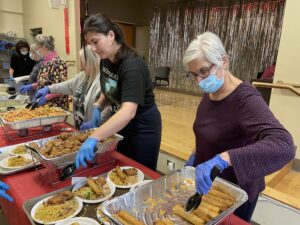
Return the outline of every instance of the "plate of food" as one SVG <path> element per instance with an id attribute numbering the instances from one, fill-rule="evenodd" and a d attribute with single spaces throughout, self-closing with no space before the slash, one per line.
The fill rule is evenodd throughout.
<path id="1" fill-rule="evenodd" d="M 111 197 L 115 192 L 115 187 L 112 183 L 105 181 L 107 180 L 103 177 L 99 177 L 95 178 L 89 177 L 85 180 L 79 181 L 79 182 L 75 184 L 72 191 L 74 195 L 78 197 L 82 202 L 87 203 L 99 203 L 104 201 Z"/>
<path id="2" fill-rule="evenodd" d="M 25 155 L 21 156 L 10 156 L 0 161 L 0 165 L 2 168 L 9 169 L 20 169 L 25 168 L 29 166 L 32 166 L 33 162 L 33 160 L 31 156 L 29 155 Z"/>
<path id="3" fill-rule="evenodd" d="M 57 223 L 56 225 L 99 225 L 99 223 L 95 220 L 91 218 L 85 217 L 73 217 L 75 218 L 69 219 L 69 220 Z"/>
<path id="4" fill-rule="evenodd" d="M 22 156 L 28 154 L 27 150 L 25 146 L 26 145 L 20 145 L 16 147 L 10 150 L 9 149 L 9 154 L 13 156 L 20 156 L 20 155 Z"/>
<path id="5" fill-rule="evenodd" d="M 107 176 L 107 180 L 112 183 L 118 188 L 130 188 L 136 185 L 144 180 L 144 173 L 138 169 L 133 167 L 126 166 L 122 167 L 117 166 L 117 167 L 109 172 Z"/>
<path id="6" fill-rule="evenodd" d="M 52 224 L 61 223 L 76 216 L 81 210 L 83 206 L 82 201 L 78 197 L 74 196 L 71 191 L 67 191 L 56 194 L 58 195 L 51 196 L 41 200 L 34 205 L 31 211 L 31 216 L 34 221 L 41 224 Z"/>

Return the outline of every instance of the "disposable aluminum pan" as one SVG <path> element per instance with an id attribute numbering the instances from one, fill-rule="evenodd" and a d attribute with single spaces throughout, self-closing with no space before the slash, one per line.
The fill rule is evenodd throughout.
<path id="1" fill-rule="evenodd" d="M 17 106 L 22 105 L 27 103 L 29 99 L 29 96 L 24 95 L 20 95 L 18 96 L 14 99 L 9 99 L 10 95 L 0 95 L 0 107 L 6 107 Z"/>
<path id="2" fill-rule="evenodd" d="M 31 151 L 41 164 L 48 168 L 53 169 L 60 169 L 74 163 L 76 156 L 77 152 L 73 152 L 62 156 L 53 158 L 49 158 L 40 153 L 38 149 L 35 150 L 37 151 Z M 115 149 L 118 142 L 123 139 L 123 136 L 116 134 L 114 134 L 113 139 L 97 145 L 98 151 L 97 149 L 96 155 L 106 153 Z M 42 139 L 35 141 L 34 142 L 38 144 L 40 147 L 44 147 L 44 146 L 47 142 L 52 140 L 56 140 L 58 136 L 55 136 L 43 139 Z M 86 131 L 81 131 L 70 133 L 73 135 L 75 135 L 89 132 L 89 130 L 84 130 Z"/>
<path id="3" fill-rule="evenodd" d="M 39 126 L 43 126 L 50 125 L 56 123 L 64 122 L 70 114 L 69 112 L 62 109 L 64 111 L 64 115 L 56 116 L 43 117 L 39 118 L 21 121 L 14 122 L 10 122 L 6 121 L 3 117 L 0 117 L 0 118 L 5 126 L 9 126 L 11 129 L 18 130 L 30 128 Z"/>
<path id="4" fill-rule="evenodd" d="M 182 225 L 184 224 L 188 225 L 188 222 L 172 213 L 172 209 L 177 203 L 185 207 L 188 198 L 195 193 L 194 187 L 187 190 L 178 188 L 188 179 L 195 179 L 195 167 L 185 167 L 169 175 L 162 177 L 138 188 L 126 194 L 103 203 L 101 207 L 103 213 L 111 219 L 115 223 L 119 225 L 123 224 L 113 217 L 113 215 L 121 210 L 125 210 L 146 224 L 152 224 L 157 220 L 163 218 L 168 218 L 176 224 Z M 245 202 L 247 201 L 248 197 L 245 191 L 234 185 L 218 177 L 217 177 L 213 183 L 224 187 L 231 196 L 235 198 L 235 204 L 218 215 L 218 216 L 206 223 L 208 225 L 216 224 L 221 221 L 230 214 L 237 208 Z M 157 204 L 153 207 L 147 203 L 147 199 L 157 200 L 164 203 Z M 176 192 L 172 191 L 176 188 Z"/>

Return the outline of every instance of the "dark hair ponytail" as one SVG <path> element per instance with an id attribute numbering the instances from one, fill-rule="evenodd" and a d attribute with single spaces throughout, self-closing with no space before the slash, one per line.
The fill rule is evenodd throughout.
<path id="1" fill-rule="evenodd" d="M 108 35 L 109 31 L 115 32 L 114 33 L 116 42 L 121 45 L 121 46 L 118 52 L 115 57 L 116 61 L 116 62 L 124 58 L 124 57 L 133 56 L 137 56 L 137 54 L 134 49 L 128 46 L 124 41 L 124 37 L 123 33 L 121 29 L 117 24 L 113 22 L 104 14 L 95 14 L 93 15 L 92 15 L 85 21 L 83 31 L 83 36 L 84 36 L 89 32 L 93 32 L 100 33 L 106 35 Z M 84 41 L 84 45 L 85 47 L 85 43 Z"/>

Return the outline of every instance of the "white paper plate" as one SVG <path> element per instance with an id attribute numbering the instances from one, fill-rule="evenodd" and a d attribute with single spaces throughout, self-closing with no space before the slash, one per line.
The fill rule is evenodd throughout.
<path id="1" fill-rule="evenodd" d="M 144 180 L 144 173 L 138 169 L 136 168 L 138 172 L 137 173 L 138 178 L 136 183 L 129 185 L 118 185 L 116 184 L 112 181 L 111 181 L 109 176 L 110 174 L 114 169 L 109 172 L 107 176 L 107 180 L 117 187 L 118 188 L 124 188 L 122 189 L 130 188 L 136 186 L 136 185 Z M 120 167 L 121 170 L 126 169 L 133 168 L 135 167 L 125 166 L 124 167 Z"/>
<path id="2" fill-rule="evenodd" d="M 77 196 L 82 202 L 87 203 L 93 204 L 94 203 L 99 203 L 104 201 L 110 198 L 115 192 L 116 188 L 111 182 L 107 182 L 108 185 L 110 189 L 110 194 L 102 198 L 98 198 L 93 200 L 89 200 L 82 198 L 79 196 Z M 74 185 L 73 190 L 72 188 L 72 192 L 73 192 L 78 189 L 85 185 L 86 183 L 86 179 L 81 181 L 80 181 Z"/>
<path id="3" fill-rule="evenodd" d="M 76 222 L 80 224 L 81 225 L 99 225 L 99 223 L 95 220 L 91 218 L 85 217 L 75 217 L 66 221 L 57 223 L 56 225 L 71 225 L 71 224 Z"/>
<path id="4" fill-rule="evenodd" d="M 33 164 L 33 162 L 30 163 L 23 166 L 13 167 L 8 166 L 8 159 L 17 157 L 19 156 L 10 156 L 6 158 L 4 158 L 4 159 L 0 161 L 0 165 L 1 167 L 6 169 L 13 170 L 20 169 L 32 166 Z M 28 159 L 32 160 L 32 157 L 29 155 L 23 155 L 23 157 Z"/>
<path id="5" fill-rule="evenodd" d="M 46 223 L 35 218 L 35 213 L 39 206 L 41 205 L 50 198 L 54 196 L 50 196 L 46 198 L 41 200 L 34 205 L 31 211 L 31 218 L 36 222 L 42 224 L 53 224 L 60 223 L 65 224 L 64 221 L 68 220 L 76 216 L 81 210 L 83 206 L 83 204 L 79 198 L 75 196 L 76 197 L 74 197 L 78 204 L 78 206 L 76 210 L 73 214 L 68 217 L 64 219 L 50 222 Z"/>
<path id="6" fill-rule="evenodd" d="M 145 180 L 141 181 L 140 183 L 138 183 L 134 186 L 130 188 L 130 191 L 133 190 L 138 187 L 143 186 L 143 185 L 153 181 L 154 180 Z"/>

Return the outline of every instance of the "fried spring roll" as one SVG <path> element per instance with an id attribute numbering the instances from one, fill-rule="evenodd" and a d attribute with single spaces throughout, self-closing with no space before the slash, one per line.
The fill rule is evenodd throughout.
<path id="1" fill-rule="evenodd" d="M 123 182 L 126 180 L 126 176 L 121 170 L 119 166 L 118 165 L 115 169 L 115 171 L 120 178 Z"/>
<path id="2" fill-rule="evenodd" d="M 193 213 L 189 213 L 185 212 L 184 208 L 178 204 L 173 207 L 173 212 L 177 215 L 183 218 L 189 222 L 195 225 L 204 225 L 205 221 L 200 218 L 194 214 Z"/>
<path id="3" fill-rule="evenodd" d="M 195 210 L 199 210 L 198 209 L 202 211 L 208 215 L 209 215 L 209 216 L 211 219 L 219 215 L 220 214 L 213 211 L 210 210 L 210 209 L 203 206 L 199 207 L 197 207 L 199 208 Z"/>
<path id="4" fill-rule="evenodd" d="M 136 218 L 127 212 L 123 210 L 120 211 L 116 214 L 119 216 L 129 223 L 133 225 L 145 225 L 145 224 L 136 219 Z"/>
<path id="5" fill-rule="evenodd" d="M 114 215 L 112 216 L 124 225 L 131 225 L 131 224 L 127 222 L 122 218 L 116 214 L 112 214 Z"/>
<path id="6" fill-rule="evenodd" d="M 174 225 L 174 224 L 170 219 L 166 218 L 161 221 L 165 224 L 163 225 Z"/>
<path id="7" fill-rule="evenodd" d="M 225 189 L 227 188 L 220 186 L 222 185 L 213 184 L 213 188 L 210 190 L 215 190 L 211 193 L 213 194 L 214 192 L 216 196 L 218 194 L 216 193 L 221 193 L 221 195 L 226 195 L 226 199 L 227 198 L 234 202 L 235 200 L 236 199 L 227 192 L 229 191 Z"/>
<path id="8" fill-rule="evenodd" d="M 210 197 L 210 198 L 220 202 L 221 203 L 227 206 L 225 207 L 228 208 L 232 205 L 232 202 L 231 201 L 227 199 L 223 199 L 220 197 L 213 195 L 209 194 L 206 196 Z"/>
<path id="9" fill-rule="evenodd" d="M 227 194 L 215 189 L 211 189 L 209 192 L 209 194 L 214 195 L 220 198 L 231 201 L 232 202 L 234 202 L 234 198 L 231 196 Z"/>
<path id="10" fill-rule="evenodd" d="M 103 193 L 99 186 L 96 184 L 92 177 L 88 177 L 86 183 L 87 181 L 87 183 L 97 195 L 101 195 Z"/>
<path id="11" fill-rule="evenodd" d="M 222 212 L 223 211 L 227 209 L 226 205 L 220 202 L 215 200 L 216 199 L 213 199 L 206 195 L 203 195 L 202 197 L 202 201 L 203 201 L 214 206 L 216 206 L 220 208 Z"/>
<path id="12" fill-rule="evenodd" d="M 202 201 L 199 207 L 198 208 L 202 206 L 208 209 L 213 212 L 217 213 L 218 215 L 220 212 L 220 208 L 209 204 L 203 201 Z"/>
<path id="13" fill-rule="evenodd" d="M 202 207 L 198 207 L 197 209 L 192 212 L 203 220 L 205 221 L 205 223 L 211 220 L 211 218 L 207 213 L 207 211 L 203 210 L 203 207 L 201 208 Z"/>

